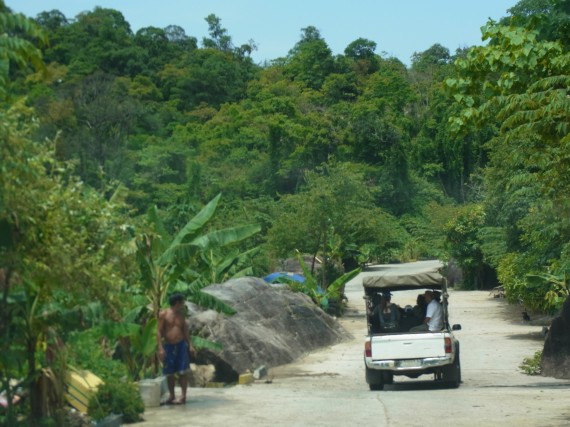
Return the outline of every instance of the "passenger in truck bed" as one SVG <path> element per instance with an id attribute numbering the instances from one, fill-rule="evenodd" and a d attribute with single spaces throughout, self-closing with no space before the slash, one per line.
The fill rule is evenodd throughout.
<path id="1" fill-rule="evenodd" d="M 416 326 L 422 324 L 425 318 L 427 305 L 424 294 L 418 294 L 416 301 L 416 305 L 413 308 L 413 312 L 414 316 L 417 321 L 416 325 L 413 326 Z"/>
<path id="2" fill-rule="evenodd" d="M 418 294 L 416 301 L 416 305 L 413 307 L 411 305 L 407 305 L 405 310 L 403 311 L 400 326 L 401 331 L 406 332 L 410 331 L 410 329 L 417 326 L 422 325 L 424 320 L 426 316 L 426 308 L 427 304 L 425 300 L 424 294 Z"/>
<path id="3" fill-rule="evenodd" d="M 400 310 L 398 306 L 391 302 L 391 292 L 383 292 L 380 302 L 374 309 L 372 315 L 379 319 L 380 332 L 399 332 Z"/>
<path id="4" fill-rule="evenodd" d="M 426 302 L 428 303 L 426 311 L 426 315 L 422 324 L 418 326 L 411 328 L 409 332 L 428 331 L 440 331 L 443 327 L 443 317 L 441 304 L 436 300 L 434 296 L 434 292 L 429 290 L 424 293 Z"/>

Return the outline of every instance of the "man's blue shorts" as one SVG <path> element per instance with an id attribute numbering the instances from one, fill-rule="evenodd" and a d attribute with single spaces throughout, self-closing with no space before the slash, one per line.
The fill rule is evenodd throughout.
<path id="1" fill-rule="evenodd" d="M 184 340 L 174 344 L 162 344 L 165 351 L 165 356 L 163 368 L 163 375 L 172 375 L 178 373 L 183 373 L 187 371 L 189 367 L 189 350 L 188 343 Z"/>

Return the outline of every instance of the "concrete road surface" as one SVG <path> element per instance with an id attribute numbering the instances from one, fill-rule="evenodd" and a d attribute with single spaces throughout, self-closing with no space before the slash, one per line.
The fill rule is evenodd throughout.
<path id="1" fill-rule="evenodd" d="M 389 269 L 408 272 L 430 268 L 435 263 L 427 261 L 393 266 L 381 266 L 362 274 L 347 285 L 346 292 L 349 299 L 348 312 L 338 321 L 354 335 L 354 339 L 310 354 L 295 363 L 270 369 L 268 377 L 253 384 L 220 388 L 190 388 L 186 405 L 149 408 L 144 415 L 145 421 L 134 425 L 145 427 L 219 426 L 230 427 L 277 426 L 298 427 L 371 426 L 541 426 L 570 426 L 570 381 L 523 374 L 519 368 L 523 358 L 531 356 L 542 347 L 541 326 L 531 326 L 523 321 L 520 307 L 509 306 L 504 299 L 493 298 L 487 291 L 450 291 L 450 323 L 460 323 L 463 327 L 456 334 L 461 342 L 462 385 L 457 389 L 443 389 L 428 376 L 414 380 L 395 376 L 395 383 L 382 391 L 369 391 L 364 379 L 363 344 L 366 328 L 363 294 L 361 283 L 363 275 L 384 273 Z"/>

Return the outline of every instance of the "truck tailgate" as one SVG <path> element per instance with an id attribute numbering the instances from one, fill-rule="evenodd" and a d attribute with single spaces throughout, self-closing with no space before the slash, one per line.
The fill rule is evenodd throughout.
<path id="1" fill-rule="evenodd" d="M 372 360 L 382 360 L 415 358 L 438 357 L 445 356 L 445 342 L 443 333 L 426 333 L 423 334 L 377 335 L 371 337 L 371 342 Z"/>

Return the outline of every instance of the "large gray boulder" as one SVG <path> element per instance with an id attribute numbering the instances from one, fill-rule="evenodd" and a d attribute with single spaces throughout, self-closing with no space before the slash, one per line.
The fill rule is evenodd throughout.
<path id="1" fill-rule="evenodd" d="M 570 297 L 568 297 L 563 306 L 560 316 L 553 319 L 545 341 L 541 361 L 542 375 L 563 379 L 570 379 Z"/>
<path id="2" fill-rule="evenodd" d="M 270 285 L 261 279 L 249 277 L 231 280 L 222 284 L 211 285 L 203 290 L 230 305 L 238 312 L 232 316 L 223 315 L 211 310 L 202 311 L 194 305 L 191 309 L 189 321 L 191 333 L 222 344 L 224 348 L 220 351 L 215 351 L 203 349 L 198 352 L 197 363 L 206 363 L 216 365 L 216 381 L 235 382 L 241 374 L 248 370 L 252 372 L 257 368 L 263 365 L 269 368 L 288 363 L 315 349 L 337 343 L 352 337 L 335 319 L 325 313 L 305 295 L 301 293 L 293 293 L 284 286 Z"/>

